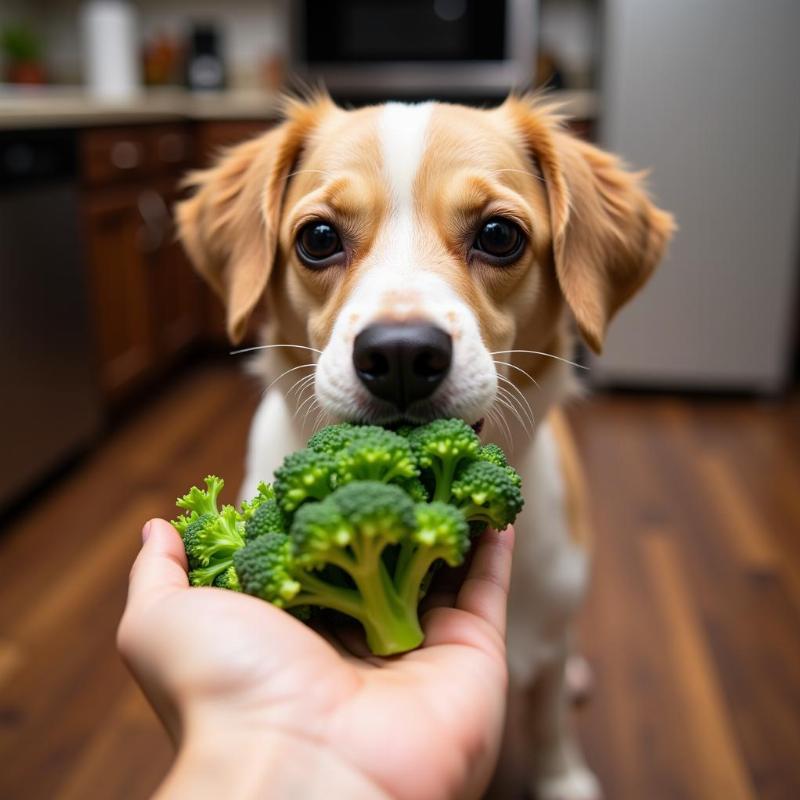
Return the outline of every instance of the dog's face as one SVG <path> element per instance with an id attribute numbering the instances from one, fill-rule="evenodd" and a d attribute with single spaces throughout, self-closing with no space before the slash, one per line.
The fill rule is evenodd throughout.
<path id="1" fill-rule="evenodd" d="M 251 312 L 265 296 L 267 312 L 282 340 L 319 349 L 314 391 L 322 407 L 334 418 L 385 423 L 402 419 L 418 422 L 445 415 L 476 422 L 489 412 L 498 394 L 498 375 L 505 376 L 510 349 L 551 350 L 560 348 L 565 307 L 569 307 L 589 345 L 599 351 L 608 319 L 648 277 L 662 253 L 672 227 L 670 216 L 652 206 L 636 177 L 624 171 L 615 159 L 565 134 L 554 115 L 523 100 L 511 100 L 491 112 L 444 104 L 391 104 L 346 112 L 325 99 L 291 105 L 284 123 L 263 136 L 231 150 L 216 166 L 191 178 L 199 191 L 179 207 L 180 232 L 193 261 L 227 303 L 229 332 L 234 340 L 241 337 Z"/>

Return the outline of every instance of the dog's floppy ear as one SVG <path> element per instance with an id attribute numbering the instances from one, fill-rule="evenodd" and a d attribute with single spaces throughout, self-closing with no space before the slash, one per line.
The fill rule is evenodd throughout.
<path id="1" fill-rule="evenodd" d="M 178 234 L 196 269 L 222 299 L 226 307 L 226 324 L 229 337 L 235 344 L 244 336 L 249 318 L 264 292 L 276 255 L 280 213 L 290 170 L 299 157 L 304 141 L 320 115 L 321 106 L 333 105 L 328 98 L 319 98 L 312 102 L 293 101 L 288 104 L 286 120 L 264 134 L 228 149 L 211 168 L 190 173 L 185 184 L 194 189 L 194 194 L 176 207 Z"/>
<path id="2" fill-rule="evenodd" d="M 654 205 L 643 186 L 644 173 L 630 173 L 616 157 L 574 137 L 563 129 L 556 114 L 546 108 L 539 109 L 531 100 L 509 100 L 510 109 L 523 133 L 546 186 L 550 210 L 554 261 L 559 285 L 585 340 L 596 353 L 601 352 L 607 326 L 616 312 L 647 280 L 661 259 L 675 227 L 672 216 Z"/>

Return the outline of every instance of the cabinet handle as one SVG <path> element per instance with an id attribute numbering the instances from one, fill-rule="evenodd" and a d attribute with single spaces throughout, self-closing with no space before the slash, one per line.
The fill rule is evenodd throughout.
<path id="1" fill-rule="evenodd" d="M 141 162 L 141 147 L 138 143 L 127 140 L 121 140 L 113 143 L 110 153 L 110 158 L 112 165 L 121 170 L 127 170 L 136 168 Z"/>
<path id="2" fill-rule="evenodd" d="M 137 199 L 137 206 L 142 222 L 142 227 L 140 231 L 139 245 L 143 252 L 152 254 L 162 246 L 171 229 L 171 219 L 168 207 L 163 197 L 156 191 L 148 189 L 141 191 Z"/>

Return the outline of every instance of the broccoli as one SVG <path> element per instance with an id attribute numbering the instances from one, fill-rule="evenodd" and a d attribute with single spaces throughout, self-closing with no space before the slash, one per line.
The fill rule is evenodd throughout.
<path id="1" fill-rule="evenodd" d="M 458 419 L 439 419 L 417 428 L 407 434 L 419 467 L 423 470 L 423 477 L 427 477 L 432 483 L 432 497 L 433 501 L 448 502 L 451 497 L 451 487 L 457 468 L 463 463 L 468 463 L 475 460 L 480 446 L 480 442 L 477 435 L 469 425 Z"/>
<path id="2" fill-rule="evenodd" d="M 471 537 L 489 525 L 503 530 L 523 507 L 519 478 L 497 445 L 482 445 L 472 427 L 453 418 L 391 431 L 380 427 L 347 423 L 326 427 L 310 438 L 307 448 L 288 456 L 276 472 L 274 488 L 262 482 L 254 499 L 243 503 L 240 511 L 217 503 L 223 481 L 209 475 L 205 491 L 194 487 L 178 503 L 185 513 L 173 523 L 183 537 L 193 585 L 211 585 L 254 595 L 305 619 L 314 607 L 343 613 L 362 624 L 371 652 L 384 656 L 418 647 L 423 637 L 416 608 L 439 564 L 461 565 L 469 549 Z"/>
<path id="3" fill-rule="evenodd" d="M 332 491 L 336 465 L 334 458 L 326 453 L 306 448 L 289 455 L 275 473 L 275 493 L 279 505 L 285 513 L 290 514 L 307 500 L 322 500 Z"/>
<path id="4" fill-rule="evenodd" d="M 192 585 L 211 585 L 233 565 L 233 554 L 245 544 L 242 516 L 233 506 L 224 505 L 220 511 L 217 506 L 218 496 L 225 482 L 214 476 L 209 476 L 205 479 L 206 491 L 194 486 L 184 497 L 177 499 L 176 505 L 185 510 L 182 516 L 174 520 L 173 524 L 182 536 L 190 569 L 189 577 Z"/>
<path id="5" fill-rule="evenodd" d="M 275 498 L 275 493 L 272 487 L 262 481 L 258 486 L 258 494 L 253 501 L 246 501 L 242 503 L 242 515 L 245 521 L 245 537 L 249 541 L 270 532 L 280 532 L 285 530 L 286 524 L 285 517 Z"/>
<path id="6" fill-rule="evenodd" d="M 503 530 L 514 520 L 522 508 L 523 500 L 519 486 L 510 475 L 509 469 L 487 461 L 475 461 L 461 470 L 452 485 L 452 495 L 456 505 L 470 522 L 485 522 L 498 530 Z"/>

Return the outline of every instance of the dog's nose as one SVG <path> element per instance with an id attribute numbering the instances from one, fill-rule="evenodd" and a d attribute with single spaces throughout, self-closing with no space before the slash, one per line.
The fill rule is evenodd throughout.
<path id="1" fill-rule="evenodd" d="M 414 402 L 429 397 L 442 382 L 450 368 L 452 357 L 452 341 L 450 335 L 432 324 L 418 323 L 393 324 L 389 323 L 376 323 L 366 328 L 355 337 L 353 352 L 353 363 L 358 377 L 371 394 L 394 405 L 402 412 Z"/>

